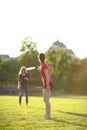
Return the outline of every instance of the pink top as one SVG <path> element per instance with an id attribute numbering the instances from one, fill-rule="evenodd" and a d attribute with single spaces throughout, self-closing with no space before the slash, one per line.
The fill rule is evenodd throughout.
<path id="1" fill-rule="evenodd" d="M 40 70 L 42 81 L 43 85 L 46 85 L 46 76 L 44 72 L 45 68 L 46 69 L 48 70 L 49 82 L 49 83 L 52 82 L 50 71 L 50 69 L 47 63 L 45 62 L 40 65 Z"/>

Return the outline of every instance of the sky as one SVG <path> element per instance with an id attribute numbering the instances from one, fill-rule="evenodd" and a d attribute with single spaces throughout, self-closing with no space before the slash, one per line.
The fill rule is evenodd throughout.
<path id="1" fill-rule="evenodd" d="M 28 36 L 32 37 L 32 41 L 37 43 L 37 48 L 38 52 L 43 52 L 47 51 L 52 44 L 58 39 L 61 43 L 62 42 L 66 45 L 68 49 L 70 49 L 75 53 L 77 57 L 82 58 L 83 58 L 87 57 L 87 50 L 86 46 L 87 42 L 87 0 L 0 0 L 0 54 L 7 54 L 11 57 L 15 57 L 19 55 L 20 53 L 20 49 L 22 45 L 22 39 Z"/>

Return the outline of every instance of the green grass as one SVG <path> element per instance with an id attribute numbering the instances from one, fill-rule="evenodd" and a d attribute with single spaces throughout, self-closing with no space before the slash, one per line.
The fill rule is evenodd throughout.
<path id="1" fill-rule="evenodd" d="M 18 104 L 18 96 L 0 96 L 0 130 L 87 130 L 87 97 L 85 96 L 74 96 L 56 97 L 52 97 L 50 98 L 51 106 L 51 113 L 52 119 L 50 120 L 44 120 L 43 115 L 44 117 L 45 108 L 44 103 L 42 97 L 38 97 L 30 96 L 29 99 L 29 105 L 30 106 L 26 107 L 25 102 L 25 97 L 23 97 L 22 105 L 21 108 Z"/>

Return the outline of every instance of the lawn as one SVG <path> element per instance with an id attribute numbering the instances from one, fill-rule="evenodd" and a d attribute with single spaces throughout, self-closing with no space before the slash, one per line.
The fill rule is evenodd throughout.
<path id="1" fill-rule="evenodd" d="M 87 96 L 66 96 L 52 97 L 50 98 L 51 106 L 51 115 L 52 119 L 50 120 L 46 120 L 43 118 L 45 110 L 44 102 L 43 101 L 42 97 L 32 96 L 29 97 L 29 105 L 27 108 L 25 102 L 25 97 L 23 97 L 22 106 L 20 107 L 18 103 L 18 96 L 0 96 L 0 130 L 87 130 Z"/>

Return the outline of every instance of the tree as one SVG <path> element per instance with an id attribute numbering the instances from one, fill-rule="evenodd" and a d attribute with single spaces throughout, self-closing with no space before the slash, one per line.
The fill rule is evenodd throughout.
<path id="1" fill-rule="evenodd" d="M 68 80 L 69 75 L 69 71 L 68 71 L 70 67 L 72 59 L 71 58 L 66 52 L 65 50 L 52 47 L 50 47 L 48 51 L 47 50 L 46 55 L 47 59 L 46 59 L 49 65 L 50 65 L 51 71 L 53 78 L 54 81 L 56 86 L 59 88 L 63 89 L 65 86 Z"/>
<path id="2" fill-rule="evenodd" d="M 32 42 L 32 38 L 28 36 L 29 37 L 25 37 L 22 41 L 22 48 L 21 46 L 20 52 L 25 53 L 32 53 L 32 52 L 37 50 L 36 45 L 36 43 Z"/>
<path id="3" fill-rule="evenodd" d="M 26 67 L 33 66 L 37 66 L 38 65 L 37 54 L 38 56 L 37 46 L 36 48 L 36 43 L 32 41 L 32 38 L 28 36 L 29 37 L 25 37 L 22 41 L 22 45 L 20 51 L 21 52 L 23 53 L 21 55 L 17 57 L 18 63 L 19 61 L 20 66 L 25 65 Z"/>
<path id="4" fill-rule="evenodd" d="M 9 83 L 9 85 L 14 84 L 18 83 L 17 82 L 18 66 L 18 63 L 16 59 L 17 58 L 13 58 L 13 59 L 6 60 L 2 62 L 2 64 L 0 68 L 0 79 L 2 85 L 3 83 L 6 87 Z"/>

